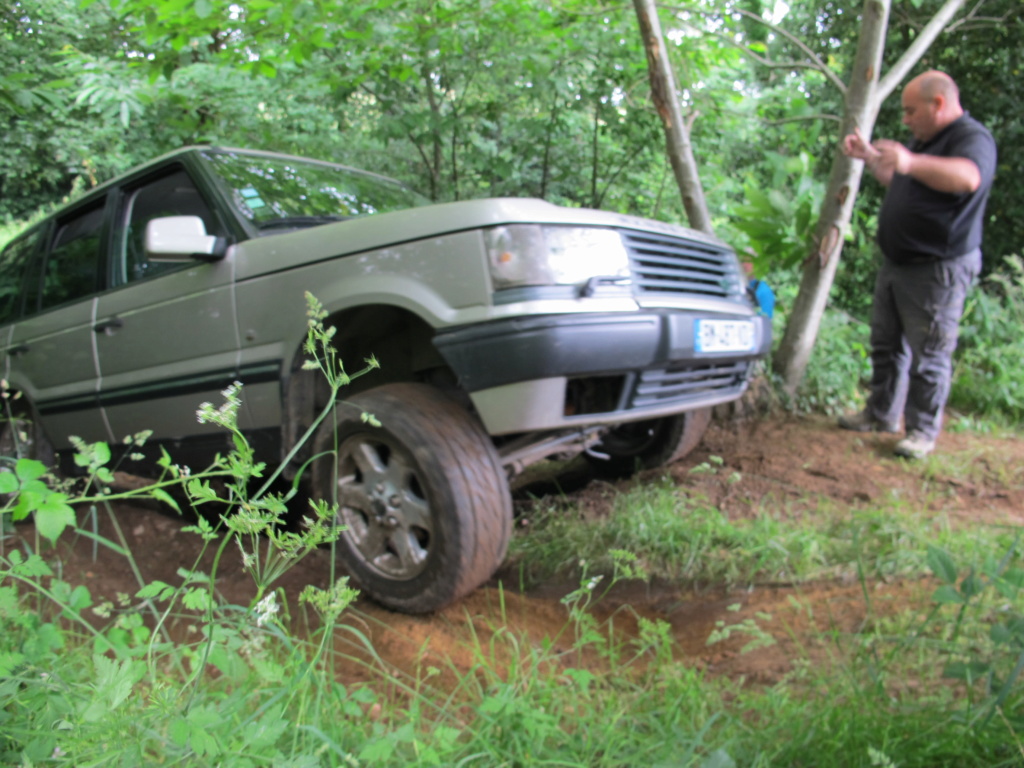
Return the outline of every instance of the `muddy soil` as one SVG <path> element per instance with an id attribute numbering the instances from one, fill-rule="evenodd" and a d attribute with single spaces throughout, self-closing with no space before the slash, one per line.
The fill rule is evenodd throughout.
<path id="1" fill-rule="evenodd" d="M 945 432 L 939 440 L 942 462 L 906 462 L 891 455 L 896 436 L 842 432 L 825 418 L 788 418 L 733 424 L 713 424 L 699 449 L 666 471 L 675 483 L 701 492 L 730 518 L 755 517 L 768 499 L 794 516 L 808 516 L 829 500 L 860 510 L 898 495 L 908 507 L 963 528 L 983 524 L 1024 525 L 1024 442 Z M 805 584 L 761 584 L 733 592 L 706 586 L 696 589 L 656 583 L 617 586 L 594 610 L 600 620 L 610 620 L 625 640 L 637 633 L 638 618 L 661 619 L 670 625 L 678 657 L 710 674 L 756 683 L 770 683 L 783 678 L 808 659 L 827 660 L 843 653 L 845 642 L 868 623 L 893 612 L 924 609 L 933 586 L 927 580 L 876 582 L 865 586 L 853 579 Z M 521 592 L 515 567 L 506 567 L 472 596 L 432 616 L 400 616 L 361 599 L 346 613 L 346 623 L 356 631 L 339 631 L 338 647 L 363 661 L 369 658 L 360 638 L 368 638 L 380 662 L 413 674 L 430 666 L 452 675 L 473 666 L 475 650 L 506 628 L 532 642 L 571 646 L 564 597 L 576 584 L 549 583 Z M 200 547 L 196 536 L 183 532 L 180 519 L 143 506 L 120 506 L 113 517 L 81 511 L 82 526 L 114 539 L 118 529 L 136 558 L 136 574 L 126 561 L 84 536 L 66 541 L 55 556 L 65 579 L 88 585 L 97 600 L 136 592 L 139 578 L 177 583 L 177 570 L 194 562 Z M 608 510 L 613 490 L 639 482 L 662 480 L 665 469 L 612 486 L 575 471 L 562 487 L 575 487 L 567 496 L 587 515 L 598 517 Z M 280 583 L 293 599 L 306 583 L 327 587 L 331 565 L 326 552 L 316 552 L 291 571 Z M 219 591 L 234 604 L 247 604 L 254 590 L 238 564 L 238 552 L 229 549 L 220 567 Z M 719 621 L 734 626 L 752 617 L 775 644 L 743 652 L 753 636 L 741 633 L 708 646 L 707 640 Z M 691 473 L 693 467 L 721 459 L 722 467 L 715 473 Z M 365 673 L 365 666 L 354 662 L 347 676 L 356 681 Z M 18 537 L 32 537 L 31 526 L 18 526 Z"/>

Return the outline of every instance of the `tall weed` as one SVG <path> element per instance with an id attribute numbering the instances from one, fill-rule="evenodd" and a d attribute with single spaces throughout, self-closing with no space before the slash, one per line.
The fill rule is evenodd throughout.
<path id="1" fill-rule="evenodd" d="M 18 521 L 34 514 L 36 541 L 0 546 L 0 761 L 29 765 L 54 760 L 79 764 L 145 765 L 169 760 L 228 765 L 305 764 L 295 758 L 297 744 L 307 742 L 287 727 L 312 694 L 332 698 L 338 693 L 330 675 L 313 674 L 331 663 L 330 644 L 335 620 L 356 595 L 341 578 L 328 591 L 308 587 L 299 599 L 319 614 L 323 624 L 310 640 L 297 641 L 286 628 L 284 596 L 273 590 L 274 581 L 313 549 L 330 544 L 338 534 L 332 509 L 314 503 L 301 532 L 286 531 L 282 525 L 291 493 L 271 492 L 276 473 L 271 473 L 256 492 L 249 491 L 266 471 L 235 422 L 241 402 L 238 385 L 225 390 L 222 406 L 200 405 L 197 418 L 217 424 L 232 433 L 234 449 L 195 475 L 174 463 L 165 451 L 157 462 L 162 474 L 148 487 L 119 493 L 113 488 L 112 453 L 106 444 L 73 440 L 85 479 L 74 488 L 50 478 L 42 462 L 20 457 L 0 477 L 0 491 L 6 500 L 0 516 Z M 55 543 L 67 528 L 93 539 L 110 554 L 127 558 L 138 575 L 133 553 L 123 544 L 77 527 L 75 505 L 110 510 L 111 502 L 141 497 L 155 498 L 177 508 L 171 489 L 183 490 L 193 506 L 214 503 L 230 512 L 216 524 L 203 517 L 186 529 L 205 542 L 195 564 L 180 570 L 178 583 L 143 582 L 135 595 L 97 604 L 86 585 L 72 585 L 53 569 L 39 538 Z M 331 391 L 326 416 L 349 377 L 339 365 L 319 302 L 308 295 L 310 324 L 306 347 L 311 366 L 323 370 Z M 242 549 L 242 566 L 254 579 L 255 594 L 249 606 L 224 605 L 216 589 L 222 557 L 230 546 Z M 186 622 L 197 630 L 196 641 L 171 640 L 170 626 Z M 215 551 L 209 572 L 199 568 L 207 547 Z M 142 450 L 145 436 L 136 436 L 131 450 Z"/>

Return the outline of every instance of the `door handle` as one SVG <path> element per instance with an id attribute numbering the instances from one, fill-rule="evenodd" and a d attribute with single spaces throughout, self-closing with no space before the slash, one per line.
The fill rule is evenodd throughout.
<path id="1" fill-rule="evenodd" d="M 29 345 L 22 343 L 8 349 L 7 354 L 12 357 L 16 357 L 26 353 L 29 351 Z"/>
<path id="2" fill-rule="evenodd" d="M 114 330 L 120 329 L 124 324 L 123 320 L 117 317 L 112 317 L 93 326 L 93 330 L 97 333 L 108 333 Z"/>

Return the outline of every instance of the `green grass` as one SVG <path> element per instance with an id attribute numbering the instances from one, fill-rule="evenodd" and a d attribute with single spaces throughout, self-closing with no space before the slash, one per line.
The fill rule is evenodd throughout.
<path id="1" fill-rule="evenodd" d="M 745 686 L 729 680 L 711 679 L 674 657 L 671 636 L 655 621 L 638 640 L 623 641 L 600 630 L 586 611 L 595 597 L 586 584 L 566 601 L 570 642 L 537 643 L 497 626 L 491 641 L 475 640 L 473 669 L 454 670 L 455 682 L 438 683 L 442 671 L 426 666 L 405 674 L 377 661 L 358 624 L 343 620 L 301 640 L 276 619 L 259 625 L 252 611 L 220 606 L 191 643 L 159 641 L 126 609 L 102 634 L 116 642 L 97 654 L 96 636 L 71 617 L 89 606 L 86 592 L 54 583 L 65 604 L 24 595 L 21 610 L 5 602 L 1 657 L 8 662 L 0 681 L 0 759 L 5 765 L 70 765 L 309 766 L 637 766 L 1008 766 L 1021 765 L 1019 690 L 993 713 L 979 685 L 972 699 L 939 676 L 954 641 L 950 617 L 902 615 L 880 622 L 852 640 L 853 653 L 836 653 L 831 665 L 797 664 L 790 679 L 769 687 Z M 340 632 L 363 644 L 370 661 L 360 662 L 366 683 L 346 686 L 335 681 L 340 665 L 355 662 L 324 651 L 323 637 Z M 1000 609 L 998 599 L 978 604 L 978 617 L 962 624 L 964 649 L 984 641 L 983 618 Z M 192 671 L 202 663 L 209 672 L 192 685 Z M 22 656 L 11 665 L 10 647 Z"/>
<path id="2" fill-rule="evenodd" d="M 1018 741 L 1024 731 L 1019 684 L 993 706 L 1019 659 L 1024 633 L 1023 575 L 1012 531 L 980 529 L 966 536 L 913 513 L 896 501 L 884 508 L 857 510 L 822 504 L 812 517 L 767 508 L 758 519 L 730 521 L 705 503 L 663 483 L 618 495 L 606 520 L 573 521 L 566 509 L 537 510 L 530 533 L 517 538 L 517 558 L 579 569 L 580 587 L 565 599 L 566 626 L 559 636 L 538 642 L 499 623 L 471 635 L 472 667 L 396 669 L 378 658 L 359 621 L 345 618 L 345 596 L 304 604 L 291 619 L 266 601 L 246 607 L 221 604 L 197 573 L 194 593 L 150 587 L 116 605 L 97 606 L 86 587 L 61 581 L 39 557 L 5 549 L 0 574 L 0 764 L 294 766 L 733 766 L 1018 766 L 1024 764 Z M 637 575 L 639 565 L 676 580 L 739 584 L 763 577 L 814 578 L 852 570 L 867 580 L 890 575 L 931 573 L 947 589 L 915 610 L 871 621 L 855 636 L 821 632 L 804 637 L 789 678 L 767 687 L 705 676 L 678 657 L 667 624 L 641 619 L 639 636 L 627 639 L 598 624 L 590 611 L 600 599 L 594 574 L 606 570 L 608 582 Z M 191 622 L 198 631 L 170 636 L 155 627 L 159 615 L 163 626 Z M 346 636 L 362 653 L 342 653 L 335 636 Z M 134 557 L 116 542 L 104 542 L 109 556 Z M 941 677 L 956 670 L 976 676 L 968 683 Z M 342 668 L 364 682 L 346 685 L 337 682 Z M 811 645 L 830 649 L 826 664 L 808 651 Z"/>
<path id="3" fill-rule="evenodd" d="M 885 505 L 845 506 L 825 497 L 812 504 L 813 512 L 794 513 L 784 503 L 761 499 L 755 515 L 732 519 L 698 495 L 665 479 L 659 483 L 638 485 L 612 497 L 609 514 L 592 519 L 570 499 L 541 500 L 529 515 L 529 525 L 512 542 L 511 557 L 526 584 L 562 576 L 577 577 L 582 561 L 592 571 L 607 572 L 611 565 L 610 550 L 623 549 L 635 554 L 650 575 L 670 582 L 743 586 L 760 582 L 789 581 L 796 582 L 862 574 L 875 579 L 926 572 L 925 550 L 928 543 L 940 545 L 962 558 L 983 558 L 1006 548 L 1014 534 L 1004 527 L 980 526 L 970 532 L 952 532 L 944 514 L 913 508 L 894 493 Z"/>

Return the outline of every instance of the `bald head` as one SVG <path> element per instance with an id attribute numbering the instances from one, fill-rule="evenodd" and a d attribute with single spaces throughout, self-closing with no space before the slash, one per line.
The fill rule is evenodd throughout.
<path id="1" fill-rule="evenodd" d="M 920 75 L 910 82 L 916 82 L 924 98 L 932 99 L 940 95 L 950 102 L 959 105 L 959 90 L 954 80 L 948 74 L 935 70 L 931 70 Z"/>
<path id="2" fill-rule="evenodd" d="M 928 141 L 948 125 L 963 115 L 963 110 L 960 104 L 958 87 L 950 76 L 937 70 L 932 70 L 921 74 L 911 80 L 904 89 L 902 98 L 903 110 L 903 121 L 919 141 Z"/>

